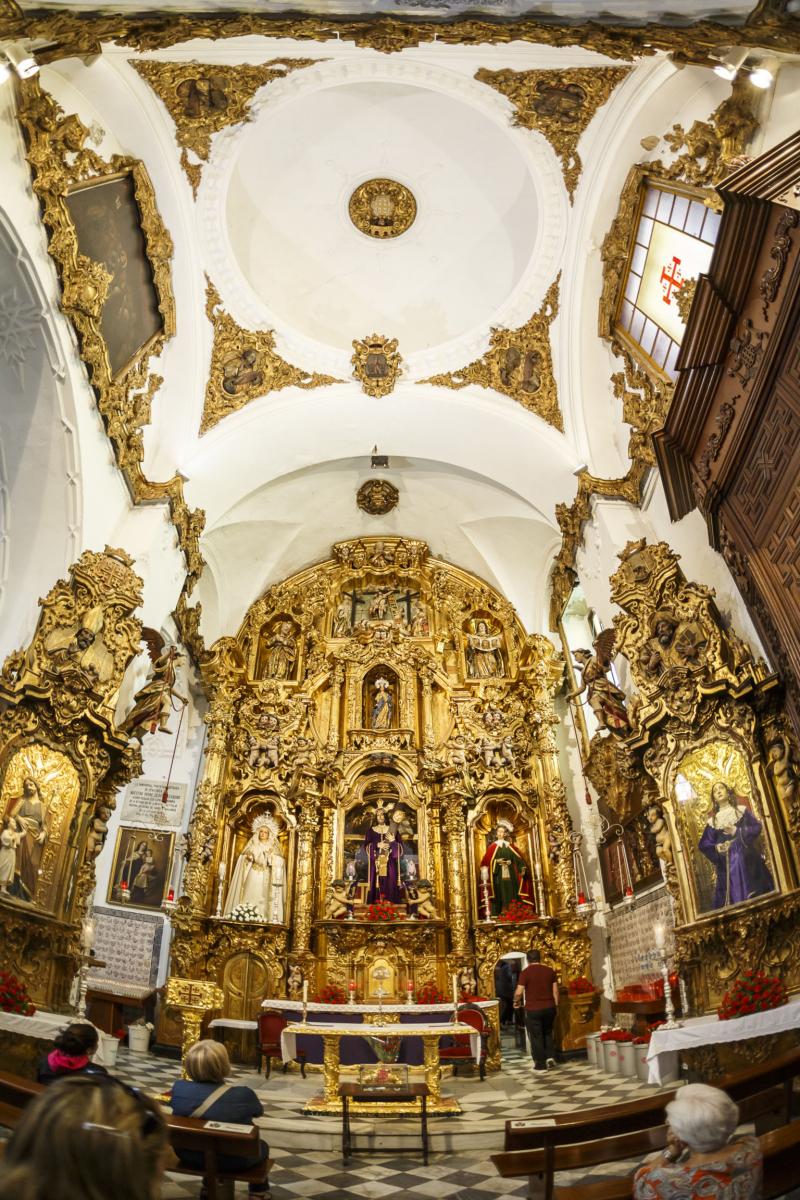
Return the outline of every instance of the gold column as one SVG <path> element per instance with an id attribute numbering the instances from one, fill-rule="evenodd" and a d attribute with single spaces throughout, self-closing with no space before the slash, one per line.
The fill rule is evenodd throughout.
<path id="1" fill-rule="evenodd" d="M 331 699 L 330 720 L 327 741 L 328 750 L 335 751 L 339 750 L 339 719 L 342 687 L 344 679 L 344 667 L 338 663 L 334 668 L 331 677 L 331 688 L 332 692 Z"/>
<path id="2" fill-rule="evenodd" d="M 318 804 L 321 798 L 316 789 L 316 781 L 313 775 L 305 774 L 302 785 L 303 794 L 299 802 L 297 851 L 292 949 L 293 955 L 307 955 L 310 949 L 314 894 L 314 843 L 319 824 Z"/>
<path id="3" fill-rule="evenodd" d="M 432 702 L 432 672 L 420 665 L 418 672 L 421 683 L 422 699 L 423 734 L 423 745 L 426 749 L 433 748 L 436 742 L 433 725 Z"/>
<path id="4" fill-rule="evenodd" d="M 429 1091 L 429 1099 L 433 1108 L 441 1101 L 441 1072 L 439 1056 L 439 1045 L 440 1035 L 423 1035 L 425 1081 Z"/>
<path id="5" fill-rule="evenodd" d="M 465 955 L 471 952 L 469 937 L 468 899 L 466 890 L 465 837 L 466 826 L 463 794 L 458 789 L 461 781 L 454 771 L 450 778 L 445 781 L 446 792 L 442 806 L 444 827 L 446 834 L 446 848 L 445 865 L 449 875 L 449 918 L 451 934 L 451 947 L 454 955 Z"/>
<path id="6" fill-rule="evenodd" d="M 487 1018 L 490 1028 L 490 1033 L 487 1046 L 486 1070 L 501 1070 L 500 1014 L 499 1004 L 496 1004 L 482 1011 Z"/>
<path id="7" fill-rule="evenodd" d="M 323 1036 L 324 1103 L 326 1112 L 340 1107 L 339 1090 L 340 1060 L 340 1038 L 338 1034 Z"/>
<path id="8" fill-rule="evenodd" d="M 215 691 L 209 711 L 205 718 L 209 729 L 206 750 L 206 764 L 204 778 L 195 795 L 195 808 L 189 828 L 192 851 L 185 871 L 182 890 L 191 900 L 193 910 L 205 913 L 207 896 L 218 829 L 217 812 L 230 742 L 236 694 L 234 689 L 222 686 Z"/>

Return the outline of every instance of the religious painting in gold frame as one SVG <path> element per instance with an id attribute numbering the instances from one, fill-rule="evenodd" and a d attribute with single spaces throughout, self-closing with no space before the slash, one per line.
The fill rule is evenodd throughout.
<path id="1" fill-rule="evenodd" d="M 88 258 L 102 267 L 109 279 L 98 322 L 107 361 L 109 378 L 115 380 L 146 352 L 164 332 L 164 321 L 160 308 L 160 298 L 148 253 L 133 169 L 90 179 L 71 188 L 63 199 L 75 232 L 78 255 Z"/>
<path id="2" fill-rule="evenodd" d="M 43 911 L 60 913 L 68 899 L 65 893 L 69 872 L 65 870 L 73 814 L 80 795 L 81 781 L 75 766 L 62 752 L 35 742 L 12 753 L 4 772 L 0 797 L 0 817 L 3 821 L 0 839 L 0 897 L 19 901 Z"/>
<path id="3" fill-rule="evenodd" d="M 118 831 L 107 895 L 107 903 L 133 908 L 159 911 L 166 896 L 173 859 L 174 834 L 159 830 L 137 827 L 122 826 Z"/>
<path id="4" fill-rule="evenodd" d="M 713 739 L 681 756 L 675 767 L 672 782 L 673 803 L 684 867 L 696 917 L 749 902 L 778 890 L 775 858 L 770 844 L 768 815 L 743 749 L 735 743 L 721 739 Z"/>

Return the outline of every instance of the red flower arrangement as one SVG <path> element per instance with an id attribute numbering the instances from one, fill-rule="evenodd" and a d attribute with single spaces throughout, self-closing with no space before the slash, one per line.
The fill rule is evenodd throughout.
<path id="1" fill-rule="evenodd" d="M 719 1020 L 727 1020 L 776 1008 L 787 1002 L 787 988 L 779 978 L 765 975 L 762 971 L 747 970 L 724 996 L 718 1011 Z"/>
<path id="2" fill-rule="evenodd" d="M 593 993 L 596 991 L 595 985 L 585 977 L 581 976 L 568 981 L 567 986 L 568 994 L 572 996 Z"/>
<path id="3" fill-rule="evenodd" d="M 379 922 L 388 922 L 397 920 L 399 916 L 399 907 L 391 901 L 383 899 L 373 903 L 368 906 L 367 915 L 368 920 Z"/>
<path id="4" fill-rule="evenodd" d="M 0 1010 L 21 1015 L 32 1015 L 37 1011 L 31 1002 L 25 986 L 11 973 L 4 971 L 0 971 Z"/>
<path id="5" fill-rule="evenodd" d="M 326 1004 L 344 1004 L 347 998 L 344 989 L 336 985 L 330 984 L 319 990 L 316 996 L 316 1002 Z"/>
<path id="6" fill-rule="evenodd" d="M 531 920 L 535 914 L 531 906 L 523 903 L 515 898 L 497 918 L 499 922 L 513 923 Z"/>
<path id="7" fill-rule="evenodd" d="M 424 985 L 416 991 L 416 1003 L 422 1005 L 428 1005 L 444 1003 L 447 998 L 439 990 L 434 983 L 429 983 Z"/>
<path id="8" fill-rule="evenodd" d="M 634 1036 L 630 1031 L 622 1029 L 610 1029 L 601 1033 L 600 1037 L 600 1041 L 607 1042 L 627 1043 L 635 1041 Z"/>

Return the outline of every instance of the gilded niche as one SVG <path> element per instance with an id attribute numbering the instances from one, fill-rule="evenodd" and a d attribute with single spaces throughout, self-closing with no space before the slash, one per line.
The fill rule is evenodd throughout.
<path id="1" fill-rule="evenodd" d="M 221 639 L 203 666 L 210 697 L 208 755 L 190 833 L 191 848 L 173 949 L 173 970 L 200 976 L 209 969 L 222 984 L 232 956 L 248 955 L 247 970 L 263 981 L 268 995 L 296 995 L 303 979 L 314 989 L 355 980 L 360 997 L 373 998 L 381 980 L 384 992 L 397 997 L 430 982 L 447 989 L 450 974 L 491 979 L 495 927 L 515 900 L 528 916 L 515 933 L 541 945 L 564 972 L 587 962 L 586 926 L 576 917 L 569 816 L 557 771 L 553 699 L 564 669 L 548 639 L 526 636 L 511 605 L 492 588 L 461 569 L 431 557 L 424 541 L 385 535 L 336 543 L 330 558 L 269 589 L 250 609 L 236 638 Z M 374 905 L 393 906 L 391 928 L 375 927 Z M 223 930 L 232 938 L 226 957 Z"/>
<path id="2" fill-rule="evenodd" d="M 540 132 L 546 138 L 561 161 L 564 180 L 571 203 L 582 171 L 582 163 L 576 149 L 580 138 L 599 108 L 607 102 L 613 90 L 629 73 L 630 68 L 581 68 L 555 71 L 547 70 L 517 71 L 506 69 L 495 71 L 481 69 L 475 74 L 476 79 L 497 89 L 510 100 L 514 108 L 513 125 Z"/>
<path id="3" fill-rule="evenodd" d="M 500 392 L 517 401 L 559 430 L 563 430 L 563 422 L 558 400 L 556 383 L 553 371 L 549 329 L 558 312 L 559 275 L 548 291 L 540 308 L 525 325 L 515 330 L 492 328 L 489 349 L 483 357 L 456 371 L 433 376 L 418 382 L 460 390 L 472 384 Z"/>

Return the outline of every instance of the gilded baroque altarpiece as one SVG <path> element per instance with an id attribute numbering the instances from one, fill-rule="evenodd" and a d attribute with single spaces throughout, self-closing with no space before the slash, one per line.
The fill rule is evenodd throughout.
<path id="1" fill-rule="evenodd" d="M 203 668 L 210 700 L 207 769 L 198 790 L 183 892 L 173 916 L 172 975 L 214 979 L 224 988 L 228 1015 L 252 1017 L 263 996 L 296 996 L 304 979 L 312 996 L 325 985 L 346 989 L 354 980 L 359 998 L 373 1003 L 379 992 L 398 998 L 431 983 L 448 995 L 450 973 L 473 972 L 480 995 L 494 996 L 494 964 L 504 952 L 538 946 L 566 978 L 586 972 L 590 953 L 586 925 L 575 913 L 571 827 L 556 761 L 553 700 L 564 667 L 546 637 L 525 635 L 511 606 L 486 583 L 430 556 L 424 542 L 394 537 L 338 543 L 330 559 L 274 587 L 252 605 L 237 637 L 218 640 Z M 286 881 L 272 921 L 241 923 L 224 916 L 240 897 L 241 863 L 261 825 L 273 830 Z M 518 924 L 487 917 L 487 896 L 481 889 L 481 866 L 500 821 L 524 864 L 530 917 Z M 370 904 L 383 897 L 393 901 L 400 920 L 370 920 Z M 384 830 L 389 865 L 381 880 L 376 831 Z"/>
<path id="2" fill-rule="evenodd" d="M 780 975 L 792 991 L 800 990 L 800 948 L 796 928 L 800 834 L 800 756 L 783 708 L 780 681 L 721 618 L 709 587 L 686 580 L 667 543 L 647 544 L 643 540 L 626 545 L 611 583 L 611 599 L 622 611 L 614 620 L 615 650 L 627 658 L 635 693 L 618 728 L 593 735 L 586 772 L 618 819 L 624 821 L 642 811 L 652 831 L 675 913 L 675 960 L 690 987 L 690 1000 L 699 1012 L 715 1008 L 731 983 L 748 967 Z"/>
<path id="3" fill-rule="evenodd" d="M 104 843 L 117 791 L 142 770 L 139 749 L 115 723 L 116 703 L 123 674 L 139 648 L 141 624 L 133 614 L 142 602 L 142 584 L 124 551 L 106 548 L 104 553 L 85 552 L 70 570 L 70 579 L 58 581 L 42 601 L 37 629 L 29 646 L 8 656 L 0 673 L 0 818 L 2 822 L 0 925 L 4 949 L 4 966 L 25 982 L 35 1005 L 57 1010 L 66 1008 L 70 985 L 81 961 L 81 922 L 95 884 L 95 860 Z"/>

